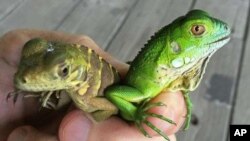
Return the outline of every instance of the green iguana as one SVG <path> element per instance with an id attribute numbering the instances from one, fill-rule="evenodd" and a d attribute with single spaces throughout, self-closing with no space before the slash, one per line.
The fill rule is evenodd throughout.
<path id="1" fill-rule="evenodd" d="M 107 118 L 113 114 L 116 114 L 119 108 L 120 115 L 123 119 L 134 122 L 144 135 L 149 136 L 141 124 L 145 124 L 169 141 L 167 135 L 147 120 L 147 117 L 156 117 L 175 125 L 175 122 L 161 115 L 146 112 L 151 108 L 157 106 L 163 106 L 163 103 L 149 103 L 149 100 L 155 97 L 163 91 L 182 91 L 187 105 L 187 114 L 184 129 L 188 129 L 190 121 L 192 105 L 188 93 L 196 88 L 200 82 L 207 64 L 210 58 L 215 52 L 229 41 L 230 30 L 227 24 L 217 19 L 210 16 L 205 12 L 200 10 L 192 10 L 184 16 L 178 18 L 168 25 L 164 27 L 155 34 L 142 49 L 131 63 L 129 70 L 122 84 L 113 84 L 119 81 L 117 72 L 106 62 L 88 48 L 77 45 L 67 44 L 55 42 L 50 42 L 40 39 L 34 39 L 28 42 L 24 47 L 20 64 L 14 80 L 16 88 L 24 91 L 41 92 L 47 92 L 65 90 L 76 104 L 76 106 L 84 111 L 92 113 L 93 117 L 97 120 L 102 120 Z M 45 94 L 46 100 L 43 100 L 46 106 L 47 99 L 51 94 Z M 104 95 L 107 99 L 103 98 L 103 90 Z M 112 84 L 114 85 L 107 87 Z"/>
<path id="2" fill-rule="evenodd" d="M 192 104 L 189 97 L 189 92 L 195 90 L 200 82 L 205 71 L 206 65 L 213 54 L 230 40 L 229 36 L 230 32 L 230 29 L 227 24 L 217 19 L 210 16 L 206 12 L 199 10 L 192 10 L 184 16 L 178 18 L 168 25 L 164 27 L 155 34 L 142 49 L 131 63 L 129 70 L 122 85 L 109 87 L 105 92 L 105 96 L 118 107 L 123 118 L 130 121 L 133 121 L 145 136 L 149 136 L 142 126 L 143 123 L 151 128 L 168 140 L 168 137 L 159 129 L 148 121 L 147 122 L 147 117 L 156 117 L 172 124 L 176 124 L 172 120 L 157 114 L 151 113 L 147 113 L 147 110 L 155 106 L 161 106 L 165 104 L 161 103 L 148 103 L 148 100 L 153 98 L 163 91 L 182 91 L 187 107 L 186 121 L 183 129 L 188 129 L 190 123 L 191 117 Z"/>

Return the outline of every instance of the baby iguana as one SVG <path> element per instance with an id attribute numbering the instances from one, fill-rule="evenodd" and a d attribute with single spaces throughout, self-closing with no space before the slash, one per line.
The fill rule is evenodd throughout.
<path id="1" fill-rule="evenodd" d="M 99 56 L 91 49 L 81 45 L 47 41 L 39 38 L 37 38 L 29 41 L 24 45 L 17 73 L 15 74 L 14 81 L 15 86 L 19 91 L 36 92 L 42 92 L 32 94 L 41 96 L 42 107 L 54 107 L 50 100 L 50 96 L 54 93 L 57 93 L 63 90 L 69 95 L 79 109 L 92 114 L 93 118 L 97 121 L 103 120 L 118 112 L 118 109 L 109 101 L 103 96 L 103 92 L 106 87 L 119 81 L 119 76 L 116 70 L 108 63 Z M 18 94 L 18 91 L 11 94 Z"/>
<path id="2" fill-rule="evenodd" d="M 206 12 L 199 10 L 193 10 L 186 15 L 178 18 L 170 24 L 164 27 L 153 36 L 132 62 L 129 70 L 122 84 L 118 85 L 113 85 L 105 90 L 104 94 L 113 104 L 102 97 L 104 88 L 118 81 L 118 76 L 116 72 L 113 68 L 94 53 L 90 49 L 76 45 L 66 44 L 54 42 L 50 42 L 40 39 L 34 39 L 28 42 L 24 47 L 21 60 L 18 71 L 15 76 L 15 85 L 17 89 L 28 91 L 54 91 L 65 90 L 74 101 L 77 107 L 87 112 L 91 112 L 96 120 L 102 120 L 117 112 L 117 107 L 123 119 L 134 122 L 144 135 L 150 137 L 148 133 L 143 129 L 142 124 L 145 124 L 154 130 L 168 140 L 168 136 L 147 120 L 147 117 L 156 117 L 175 125 L 175 122 L 161 115 L 146 112 L 147 110 L 155 106 L 163 106 L 163 103 L 148 103 L 149 100 L 155 97 L 163 91 L 182 91 L 187 105 L 187 112 L 186 121 L 184 129 L 188 128 L 190 122 L 192 105 L 188 93 L 196 88 L 200 82 L 207 63 L 214 52 L 215 52 L 229 41 L 230 30 L 227 24 L 219 20 L 209 16 Z M 47 94 L 45 100 L 51 95 Z"/>
<path id="3" fill-rule="evenodd" d="M 147 112 L 147 110 L 155 106 L 161 106 L 165 104 L 161 103 L 148 103 L 148 100 L 153 98 L 163 91 L 182 91 L 187 107 L 186 122 L 183 129 L 188 129 L 190 121 L 192 105 L 188 93 L 196 89 L 201 80 L 208 62 L 213 53 L 215 52 L 229 41 L 230 30 L 227 24 L 217 19 L 210 16 L 206 12 L 199 10 L 192 10 L 184 16 L 178 18 L 170 24 L 164 27 L 153 36 L 132 62 L 128 72 L 122 85 L 112 86 L 105 90 L 105 96 L 119 108 L 122 117 L 127 120 L 135 122 L 135 123 L 145 136 L 150 136 L 141 125 L 145 124 L 154 130 L 168 140 L 168 137 L 159 129 L 147 120 L 147 117 L 156 117 L 168 122 L 174 124 L 172 120 L 157 114 Z"/>

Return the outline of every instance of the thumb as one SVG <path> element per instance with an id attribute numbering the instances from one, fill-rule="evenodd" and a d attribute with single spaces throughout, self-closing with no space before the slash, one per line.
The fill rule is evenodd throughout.
<path id="1" fill-rule="evenodd" d="M 36 129 L 31 126 L 23 126 L 16 128 L 9 136 L 7 141 L 35 141 L 33 140 L 38 141 L 58 141 L 58 139 L 54 136 L 44 133 L 40 132 Z"/>
<path id="2" fill-rule="evenodd" d="M 84 115 L 82 111 L 78 110 L 74 110 L 67 114 L 62 121 L 60 126 L 59 129 L 59 137 L 60 141 L 79 141 L 79 140 L 83 141 L 87 141 L 89 137 L 89 135 L 92 125 L 91 121 L 85 116 Z"/>
<path id="3" fill-rule="evenodd" d="M 148 138 L 144 136 L 143 135 L 135 126 L 131 126 L 131 125 L 118 118 L 114 117 L 96 124 L 92 123 L 85 115 L 82 111 L 78 110 L 74 110 L 67 114 L 62 121 L 59 130 L 59 140 L 62 141 L 88 141 L 99 140 L 120 141 L 127 141 L 129 137 L 129 141 L 158 141 L 164 139 L 160 136 L 155 136 L 151 138 Z M 174 135 L 170 135 L 169 137 L 171 141 L 176 141 L 176 139 Z"/>

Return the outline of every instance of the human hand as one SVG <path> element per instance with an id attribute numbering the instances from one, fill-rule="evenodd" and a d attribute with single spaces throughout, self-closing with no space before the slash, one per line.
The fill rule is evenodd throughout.
<path id="1" fill-rule="evenodd" d="M 128 140 L 133 141 L 147 141 L 145 140 L 156 141 L 163 140 L 163 137 L 159 136 L 155 136 L 149 139 L 143 136 L 135 126 L 129 124 L 117 117 L 112 117 L 109 119 L 96 124 L 92 123 L 85 115 L 83 111 L 73 108 L 67 111 L 59 112 L 55 111 L 49 112 L 38 112 L 38 104 L 36 100 L 30 98 L 28 99 L 23 99 L 19 98 L 15 104 L 10 100 L 6 101 L 7 94 L 14 90 L 13 81 L 13 77 L 18 65 L 22 48 L 27 41 L 33 38 L 39 37 L 48 40 L 59 41 L 84 45 L 96 51 L 101 56 L 110 63 L 124 76 L 128 69 L 128 65 L 120 62 L 112 57 L 101 49 L 88 37 L 84 36 L 64 34 L 60 32 L 48 31 L 29 30 L 18 30 L 12 31 L 0 38 L 0 102 L 0 140 L 3 141 L 7 140 L 10 141 L 59 141 L 97 141 L 95 140 L 123 141 Z M 155 113 L 161 114 L 173 120 L 178 124 L 176 126 L 165 122 L 159 119 L 152 118 L 148 119 L 155 125 L 167 133 L 172 141 L 176 140 L 174 134 L 179 130 L 185 119 L 186 112 L 185 103 L 182 94 L 178 92 L 179 93 L 162 93 L 151 101 L 155 102 L 160 101 L 165 103 L 168 107 L 157 107 L 150 110 Z M 151 129 L 147 128 L 145 129 L 152 135 L 157 135 Z"/>

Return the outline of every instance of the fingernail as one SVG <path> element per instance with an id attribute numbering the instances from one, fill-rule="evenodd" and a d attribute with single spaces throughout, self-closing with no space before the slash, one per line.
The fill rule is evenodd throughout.
<path id="1" fill-rule="evenodd" d="M 91 121 L 85 116 L 84 116 L 82 112 L 78 112 L 73 114 L 77 114 L 78 115 L 74 115 L 72 119 L 68 120 L 68 121 L 65 125 L 62 130 L 63 138 L 64 141 L 69 141 L 74 140 L 78 141 L 79 140 L 83 141 L 87 141 L 88 137 L 89 137 L 89 133 L 91 126 Z"/>
<path id="2" fill-rule="evenodd" d="M 8 139 L 8 141 L 25 141 L 25 137 L 27 136 L 27 130 L 24 128 L 21 128 L 14 130 L 10 135 Z"/>

